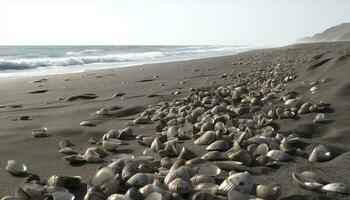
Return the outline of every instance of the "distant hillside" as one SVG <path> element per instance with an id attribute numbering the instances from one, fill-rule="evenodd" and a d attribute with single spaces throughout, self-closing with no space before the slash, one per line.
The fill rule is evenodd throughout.
<path id="1" fill-rule="evenodd" d="M 311 37 L 306 37 L 301 39 L 296 42 L 301 43 L 320 42 L 326 42 L 345 41 L 350 41 L 350 23 L 344 23 L 330 28 L 326 30 L 321 33 L 318 33 Z"/>

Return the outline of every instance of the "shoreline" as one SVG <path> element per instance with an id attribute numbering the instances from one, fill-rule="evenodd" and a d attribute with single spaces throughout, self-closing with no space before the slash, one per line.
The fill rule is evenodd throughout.
<path id="1" fill-rule="evenodd" d="M 277 48 L 253 50 L 232 55 L 182 61 L 149 64 L 96 70 L 71 74 L 50 75 L 23 77 L 12 79 L 1 79 L 0 120 L 3 124 L 0 128 L 0 168 L 5 169 L 6 161 L 14 159 L 26 164 L 30 173 L 39 175 L 42 180 L 47 180 L 51 175 L 82 176 L 82 182 L 87 184 L 89 179 L 102 164 L 87 163 L 79 166 L 71 166 L 62 158 L 66 155 L 58 152 L 58 142 L 67 139 L 72 142 L 76 151 L 83 152 L 89 147 L 102 145 L 92 145 L 87 141 L 93 137 L 100 138 L 111 129 L 120 130 L 129 122 L 140 116 L 140 113 L 150 105 L 154 105 L 162 101 L 170 101 L 186 97 L 192 88 L 207 91 L 232 84 L 241 79 L 247 78 L 251 82 L 260 81 L 259 77 L 254 81 L 254 73 L 262 75 L 259 70 L 267 75 L 271 72 L 278 72 L 277 67 L 282 65 L 281 74 L 286 68 L 290 74 L 297 76 L 288 82 L 285 90 L 277 94 L 277 98 L 271 101 L 273 105 L 284 106 L 280 99 L 288 91 L 294 91 L 301 100 L 316 104 L 322 101 L 331 104 L 332 112 L 324 113 L 330 122 L 326 124 L 318 124 L 310 131 L 307 127 L 304 135 L 296 131 L 312 123 L 316 113 L 308 113 L 297 119 L 278 119 L 274 121 L 279 132 L 284 134 L 296 133 L 306 145 L 301 148 L 308 155 L 317 144 L 331 145 L 342 153 L 328 162 L 308 163 L 308 156 L 295 156 L 293 162 L 281 162 L 279 168 L 269 168 L 249 167 L 249 169 L 262 173 L 254 176 L 256 183 L 263 184 L 275 183 L 281 186 L 281 198 L 297 198 L 301 199 L 320 198 L 331 199 L 335 197 L 339 199 L 346 198 L 346 196 L 335 194 L 323 194 L 300 189 L 293 181 L 291 173 L 309 170 L 314 171 L 327 181 L 347 183 L 350 171 L 349 147 L 350 139 L 347 134 L 350 130 L 348 123 L 350 119 L 347 111 L 350 107 L 347 102 L 350 98 L 348 78 L 350 74 L 350 57 L 346 50 L 350 49 L 350 42 L 330 43 L 300 44 Z M 22 184 L 25 178 L 12 176 L 4 170 L 0 170 L 0 196 L 14 195 L 14 188 Z M 142 155 L 145 148 L 132 139 L 125 141 L 129 144 L 119 146 L 116 152 L 108 152 L 105 162 L 115 158 L 122 154 Z M 134 136 L 143 135 L 152 136 L 156 135 L 155 124 L 143 124 L 131 126 Z M 190 140 L 183 143 L 198 155 L 203 155 L 205 151 L 204 147 L 196 145 Z M 34 138 L 31 133 L 35 129 L 47 127 L 48 138 Z M 111 109 L 113 116 L 98 116 L 95 112 L 103 108 Z M 86 120 L 94 122 L 96 127 L 85 127 L 78 124 Z M 314 82 L 319 89 L 317 93 L 310 93 L 310 83 Z M 77 199 L 81 199 L 86 191 L 79 189 L 79 191 L 73 191 Z M 20 116 L 29 116 L 29 120 L 20 120 Z M 253 117 L 249 114 L 241 118 Z M 39 81 L 34 83 L 29 81 Z"/>

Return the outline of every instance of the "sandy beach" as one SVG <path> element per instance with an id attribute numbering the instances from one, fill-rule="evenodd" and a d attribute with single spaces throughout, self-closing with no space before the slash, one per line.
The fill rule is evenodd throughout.
<path id="1" fill-rule="evenodd" d="M 82 153 L 89 147 L 96 146 L 88 142 L 91 137 L 101 138 L 111 129 L 120 130 L 140 115 L 145 109 L 162 101 L 179 100 L 188 96 L 191 90 L 198 89 L 208 91 L 219 87 L 237 83 L 238 79 L 248 76 L 246 84 L 254 84 L 254 80 L 261 82 L 260 77 L 253 77 L 257 73 L 269 75 L 276 72 L 276 79 L 286 75 L 292 77 L 281 91 L 276 93 L 276 97 L 263 106 L 260 111 L 268 112 L 273 106 L 286 106 L 280 98 L 290 93 L 296 94 L 298 105 L 307 102 L 314 104 L 322 102 L 331 104 L 329 109 L 324 112 L 327 123 L 313 123 L 317 112 L 312 112 L 291 118 L 273 119 L 275 131 L 285 136 L 295 134 L 300 140 L 300 149 L 304 154 L 291 154 L 293 162 L 278 162 L 278 167 L 247 166 L 251 170 L 257 173 L 253 175 L 256 184 L 277 184 L 281 186 L 280 199 L 349 199 L 347 195 L 309 191 L 299 188 L 292 178 L 292 172 L 313 171 L 329 182 L 349 183 L 350 163 L 349 145 L 350 141 L 350 117 L 349 113 L 350 107 L 350 42 L 328 43 L 301 44 L 278 48 L 256 50 L 229 56 L 183 61 L 90 71 L 83 73 L 0 79 L 0 188 L 0 196 L 14 195 L 15 188 L 20 186 L 27 177 L 15 177 L 5 170 L 7 160 L 15 160 L 27 165 L 29 173 L 38 175 L 43 181 L 53 175 L 82 176 L 82 182 L 86 184 L 100 166 L 106 163 L 87 163 L 79 165 L 70 165 L 64 158 L 64 154 L 58 152 L 58 143 L 62 140 L 69 140 L 74 144 L 73 149 Z M 128 145 L 121 145 L 113 152 L 103 159 L 107 162 L 121 154 L 131 154 L 135 156 L 141 156 L 146 147 L 139 144 L 134 138 L 139 135 L 157 136 L 156 123 L 131 125 L 133 137 L 127 140 Z M 329 145 L 338 154 L 330 160 L 325 162 L 308 162 L 308 157 L 317 144 Z M 206 153 L 205 147 L 193 144 L 194 139 L 184 140 L 184 145 L 200 157 Z M 76 195 L 76 199 L 83 199 L 87 187 L 83 185 L 70 191 Z M 37 138 L 32 136 L 33 129 L 46 128 L 49 137 Z M 252 119 L 255 112 L 238 115 L 233 119 Z M 112 112 L 106 116 L 96 114 L 102 107 Z M 90 127 L 78 125 L 83 121 L 91 121 L 97 126 Z M 311 87 L 318 87 L 315 93 L 310 92 Z M 151 154 L 157 161 L 161 158 L 156 154 Z"/>

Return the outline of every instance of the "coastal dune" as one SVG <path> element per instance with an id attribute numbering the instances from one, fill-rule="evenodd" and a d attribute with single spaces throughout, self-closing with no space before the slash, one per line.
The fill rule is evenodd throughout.
<path id="1" fill-rule="evenodd" d="M 134 120 L 147 108 L 162 101 L 170 101 L 186 97 L 192 89 L 213 89 L 233 83 L 239 74 L 248 74 L 257 69 L 274 66 L 286 67 L 295 78 L 286 84 L 286 89 L 280 93 L 277 99 L 273 101 L 274 105 L 284 105 L 278 98 L 287 92 L 294 91 L 302 102 L 311 102 L 315 104 L 320 102 L 329 103 L 331 108 L 324 113 L 328 123 L 313 123 L 316 113 L 307 113 L 297 118 L 273 120 L 277 131 L 286 134 L 296 134 L 304 144 L 305 157 L 296 155 L 293 162 L 281 162 L 278 168 L 273 168 L 253 176 L 257 184 L 277 184 L 281 186 L 281 199 L 346 199 L 350 197 L 337 193 L 324 193 L 308 191 L 298 187 L 292 179 L 292 172 L 313 171 L 329 182 L 349 183 L 350 163 L 349 145 L 350 141 L 350 112 L 350 42 L 300 44 L 279 48 L 256 50 L 229 56 L 126 67 L 69 74 L 0 79 L 0 123 L 0 196 L 13 195 L 16 187 L 20 186 L 26 177 L 14 177 L 5 170 L 7 160 L 16 160 L 26 164 L 30 173 L 39 175 L 43 179 L 48 179 L 51 175 L 82 176 L 82 183 L 87 183 L 101 163 L 90 163 L 79 165 L 70 165 L 63 159 L 64 155 L 58 152 L 58 143 L 65 139 L 71 141 L 75 150 L 82 152 L 93 145 L 87 141 L 93 137 L 100 138 L 111 129 L 119 130 L 125 128 L 127 123 Z M 324 144 L 335 149 L 338 155 L 329 161 L 312 163 L 308 161 L 308 156 L 317 144 Z M 117 158 L 119 154 L 132 154 L 139 157 L 145 149 L 133 138 L 127 141 L 128 145 L 122 145 L 115 151 L 105 158 L 106 161 Z M 139 124 L 131 127 L 134 136 L 141 135 L 156 135 L 155 124 Z M 186 146 L 200 156 L 206 153 L 204 148 L 194 145 L 193 140 L 184 142 Z M 36 138 L 31 135 L 34 129 L 47 128 L 48 137 Z M 70 191 L 76 195 L 76 199 L 82 199 L 87 190 L 81 187 L 75 191 Z M 107 107 L 112 113 L 108 116 L 97 115 L 96 111 Z M 92 121 L 96 126 L 79 126 L 82 121 Z M 317 87 L 317 92 L 310 92 L 311 87 Z"/>

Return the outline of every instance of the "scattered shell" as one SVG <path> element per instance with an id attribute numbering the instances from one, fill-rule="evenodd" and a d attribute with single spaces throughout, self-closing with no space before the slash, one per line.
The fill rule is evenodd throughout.
<path id="1" fill-rule="evenodd" d="M 328 184 L 322 187 L 322 190 L 329 192 L 335 192 L 345 194 L 350 194 L 350 185 L 342 183 L 332 183 Z"/>
<path id="2" fill-rule="evenodd" d="M 191 177 L 190 181 L 193 185 L 197 185 L 201 183 L 216 183 L 215 179 L 213 177 L 206 175 L 193 175 L 195 176 Z"/>
<path id="3" fill-rule="evenodd" d="M 245 193 L 251 193 L 253 190 L 253 185 L 254 185 L 253 181 L 253 177 L 247 172 L 242 172 L 244 173 L 238 173 L 231 175 L 221 183 L 221 184 L 218 188 L 218 194 L 225 195 L 227 195 L 230 190 L 236 190 Z"/>
<path id="4" fill-rule="evenodd" d="M 318 113 L 315 117 L 313 121 L 313 122 L 318 123 L 323 123 L 327 121 L 325 118 L 325 114 L 323 113 Z"/>
<path id="5" fill-rule="evenodd" d="M 128 181 L 125 183 L 129 186 L 134 187 L 142 187 L 153 182 L 154 177 L 153 174 L 138 173 L 129 178 Z"/>
<path id="6" fill-rule="evenodd" d="M 72 193 L 68 192 L 54 192 L 56 193 L 52 193 L 53 200 L 74 200 L 75 198 L 75 197 Z"/>
<path id="7" fill-rule="evenodd" d="M 211 151 L 225 151 L 229 149 L 230 147 L 230 143 L 226 140 L 218 140 L 214 142 L 209 145 L 206 149 L 206 150 Z"/>
<path id="8" fill-rule="evenodd" d="M 210 144 L 215 141 L 216 137 L 216 135 L 214 131 L 208 131 L 204 133 L 204 134 L 194 141 L 195 144 L 200 145 L 206 145 Z"/>
<path id="9" fill-rule="evenodd" d="M 107 197 L 101 188 L 97 186 L 94 186 L 89 189 L 84 197 L 84 200 L 107 200 Z"/>
<path id="10" fill-rule="evenodd" d="M 6 169 L 7 171 L 13 175 L 18 176 L 23 175 L 27 173 L 27 166 L 14 160 L 10 160 L 7 162 Z"/>
<path id="11" fill-rule="evenodd" d="M 325 145 L 320 144 L 316 146 L 311 153 L 308 160 L 310 161 L 308 162 L 323 162 L 328 161 L 334 158 L 334 155 L 332 153 Z"/>
<path id="12" fill-rule="evenodd" d="M 83 126 L 88 126 L 89 127 L 96 126 L 96 124 L 90 121 L 84 121 L 82 122 L 78 125 Z"/>
<path id="13" fill-rule="evenodd" d="M 266 155 L 276 161 L 278 161 L 287 162 L 292 160 L 292 157 L 288 154 L 282 151 L 278 150 L 270 150 Z"/>
<path id="14" fill-rule="evenodd" d="M 196 185 L 193 190 L 197 192 L 199 191 L 203 191 L 208 192 L 215 194 L 219 186 L 215 183 L 201 183 L 197 185 Z"/>
<path id="15" fill-rule="evenodd" d="M 292 175 L 294 182 L 296 182 L 300 188 L 308 190 L 320 190 L 323 186 L 323 184 L 319 183 L 314 180 L 303 175 L 298 173 L 292 173 Z"/>
<path id="16" fill-rule="evenodd" d="M 274 186 L 262 185 L 258 185 L 256 189 L 256 193 L 257 197 L 268 200 L 274 200 L 278 198 L 280 196 L 281 192 L 281 187 L 279 186 Z"/>
<path id="17" fill-rule="evenodd" d="M 169 191 L 180 194 L 180 195 L 187 194 L 193 191 L 193 187 L 189 182 L 185 181 L 180 178 L 176 178 L 176 179 L 169 183 Z"/>
<path id="18" fill-rule="evenodd" d="M 47 132 L 47 128 L 39 128 L 41 129 L 37 129 L 33 130 L 32 135 L 37 138 L 42 138 L 47 137 L 49 136 Z"/>
<path id="19" fill-rule="evenodd" d="M 67 188 L 76 187 L 80 185 L 81 181 L 81 177 L 75 176 L 77 177 L 61 176 L 54 175 L 49 178 L 47 182 L 47 186 L 51 187 L 52 186 L 57 186 Z"/>
<path id="20" fill-rule="evenodd" d="M 217 165 L 213 164 L 203 164 L 199 166 L 198 174 L 200 175 L 213 176 L 211 177 L 218 176 L 221 172 L 221 170 Z"/>

